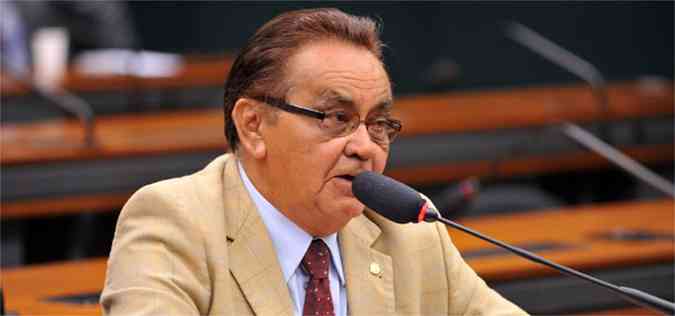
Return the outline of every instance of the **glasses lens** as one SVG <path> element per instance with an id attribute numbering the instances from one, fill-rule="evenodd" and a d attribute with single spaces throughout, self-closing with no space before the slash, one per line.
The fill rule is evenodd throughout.
<path id="1" fill-rule="evenodd" d="M 377 143 L 381 145 L 386 145 L 390 143 L 390 135 L 391 131 L 388 120 L 384 118 L 381 118 L 367 123 L 368 131 L 372 140 Z"/>
<path id="2" fill-rule="evenodd" d="M 400 131 L 402 127 L 401 122 L 397 120 L 392 119 L 388 119 L 388 132 L 387 130 L 388 137 L 388 142 L 391 143 L 395 140 Z"/>
<path id="3" fill-rule="evenodd" d="M 327 112 L 324 118 L 321 123 L 321 127 L 329 133 L 333 137 L 339 137 L 347 135 L 352 132 L 359 123 L 359 117 L 354 113 L 348 111 L 340 110 L 336 110 L 338 111 Z"/>
<path id="4" fill-rule="evenodd" d="M 341 110 L 331 112 L 327 112 L 321 123 L 321 127 L 332 137 L 341 137 L 349 135 L 357 129 L 361 122 L 359 116 L 354 112 Z M 380 145 L 386 146 L 392 142 L 398 134 L 401 128 L 400 122 L 396 120 L 385 118 L 377 118 L 373 120 L 366 122 L 366 127 L 372 141 Z"/>

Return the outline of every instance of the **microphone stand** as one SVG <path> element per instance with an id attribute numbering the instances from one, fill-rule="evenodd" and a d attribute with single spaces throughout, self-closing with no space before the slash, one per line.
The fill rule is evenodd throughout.
<path id="1" fill-rule="evenodd" d="M 535 52 L 549 61 L 559 66 L 565 70 L 577 76 L 590 85 L 593 94 L 600 108 L 603 117 L 608 120 L 609 114 L 609 109 L 607 87 L 606 81 L 600 71 L 592 64 L 560 46 L 531 29 L 517 22 L 511 22 L 507 24 L 505 33 L 507 37 Z M 600 134 L 609 140 L 609 129 L 606 123 L 600 125 Z"/>
<path id="2" fill-rule="evenodd" d="M 52 90 L 35 83 L 29 77 L 17 74 L 11 74 L 12 79 L 26 85 L 40 96 L 50 102 L 56 105 L 62 110 L 77 117 L 84 129 L 85 142 L 85 146 L 90 148 L 95 146 L 94 131 L 95 123 L 94 116 L 94 112 L 89 104 L 83 99 L 60 88 L 57 90 Z"/>
<path id="3" fill-rule="evenodd" d="M 669 315 L 675 314 L 675 304 L 645 292 L 633 288 L 622 286 L 618 286 L 573 269 L 560 265 L 521 248 L 513 246 L 492 238 L 441 216 L 435 209 L 428 208 L 424 216 L 424 221 L 429 222 L 439 221 L 447 225 L 490 243 L 505 249 L 519 256 L 552 268 L 565 274 L 578 277 L 610 290 L 614 292 L 623 298 L 635 304 L 659 311 Z"/>
<path id="4" fill-rule="evenodd" d="M 675 199 L 675 189 L 672 184 L 660 176 L 611 146 L 577 125 L 566 122 L 559 127 L 562 133 L 579 144 L 603 156 L 603 157 L 617 165 L 627 172 L 670 197 Z"/>
<path id="5" fill-rule="evenodd" d="M 516 22 L 507 23 L 506 32 L 507 37 L 535 52 L 549 61 L 574 74 L 589 84 L 606 118 L 608 113 L 608 98 L 605 80 L 598 70 L 591 64 L 523 25 Z M 672 198 L 675 198 L 675 186 L 667 180 L 614 148 L 578 125 L 571 122 L 564 121 L 559 129 L 564 135 L 581 145 L 602 156 L 636 178 L 651 186 L 657 190 Z M 608 135 L 606 124 L 601 124 L 601 134 Z"/>

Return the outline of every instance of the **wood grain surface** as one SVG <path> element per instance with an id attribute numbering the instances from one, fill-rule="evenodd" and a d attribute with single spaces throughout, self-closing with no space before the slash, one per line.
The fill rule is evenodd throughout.
<path id="1" fill-rule="evenodd" d="M 582 270 L 589 270 L 601 268 L 632 266 L 673 261 L 675 254 L 675 246 L 673 242 L 675 205 L 673 200 L 659 200 L 655 201 L 582 206 L 577 208 L 555 210 L 461 220 L 462 224 L 499 240 L 516 245 L 537 242 L 548 242 L 571 246 L 563 251 L 542 252 L 541 255 L 550 260 Z M 555 275 L 559 273 L 546 267 L 532 263 L 514 255 L 479 258 L 468 262 L 484 279 L 499 281 L 548 275 Z M 620 233 L 623 232 L 644 232 L 669 235 L 672 239 L 641 241 L 606 240 L 595 236 L 604 233 Z M 450 235 L 459 249 L 466 252 L 478 249 L 488 249 L 497 247 L 453 229 L 449 229 Z"/>
<path id="2" fill-rule="evenodd" d="M 555 86 L 506 90 L 414 96 L 400 98 L 393 113 L 404 122 L 402 137 L 418 135 L 491 130 L 506 128 L 521 128 L 558 123 L 563 120 L 579 122 L 601 121 L 607 119 L 634 118 L 656 116 L 673 116 L 673 93 L 672 84 L 656 89 L 643 89 L 636 83 L 616 83 L 609 87 L 610 108 L 605 115 L 598 108 L 589 89 L 583 86 Z M 201 110 L 146 114 L 129 114 L 97 118 L 95 122 L 95 147 L 85 147 L 83 129 L 75 120 L 65 120 L 3 125 L 0 129 L 0 141 L 2 145 L 1 165 L 26 164 L 56 161 L 70 161 L 191 151 L 226 148 L 223 127 L 223 114 L 221 109 L 201 109 Z"/>
<path id="3" fill-rule="evenodd" d="M 159 89 L 182 88 L 198 86 L 213 86 L 223 85 L 231 67 L 233 61 L 230 56 L 186 56 L 183 60 L 183 65 L 176 74 L 170 76 L 156 77 L 139 77 L 127 75 L 88 75 L 71 68 L 64 77 L 61 88 L 65 90 L 78 93 L 83 92 L 116 91 L 129 91 L 141 89 Z M 0 74 L 0 92 L 3 97 L 24 95 L 30 93 L 30 89 L 25 85 L 18 82 L 5 74 Z"/>
<path id="4" fill-rule="evenodd" d="M 527 214 L 492 216 L 461 221 L 467 226 L 504 241 L 516 244 L 539 242 L 549 242 L 572 245 L 565 249 L 539 252 L 544 257 L 580 270 L 638 266 L 658 262 L 674 262 L 674 245 L 672 240 L 642 242 L 636 241 L 611 241 L 594 238 L 595 234 L 616 230 L 635 230 L 673 235 L 673 213 L 675 204 L 673 200 L 605 204 Z M 5 295 L 7 310 L 24 315 L 62 315 L 66 314 L 81 315 L 100 315 L 99 305 L 82 305 L 48 302 L 47 298 L 57 296 L 100 293 L 105 278 L 106 258 L 89 260 L 8 269 L 2 270 L 2 285 Z M 511 255 L 501 255 L 467 260 L 479 275 L 488 281 L 521 279 L 558 273 Z M 484 242 L 454 230 L 449 233 L 462 253 L 493 248 Z M 638 308 L 630 308 L 618 310 L 603 311 L 593 315 L 653 315 L 650 311 Z"/>
<path id="5" fill-rule="evenodd" d="M 610 107 L 606 115 L 599 110 L 589 89 L 583 86 L 556 86 L 404 97 L 398 100 L 395 112 L 405 123 L 402 137 L 426 134 L 465 132 L 529 127 L 556 123 L 563 119 L 581 122 L 673 115 L 673 88 L 660 86 L 648 88 L 639 83 L 614 83 L 609 87 Z M 4 167 L 136 157 L 142 157 L 194 152 L 227 150 L 223 132 L 223 114 L 219 109 L 137 114 L 128 114 L 96 118 L 95 147 L 85 147 L 82 127 L 75 120 L 49 121 L 20 124 L 6 124 L 0 127 L 0 166 Z M 500 162 L 498 169 L 494 169 L 493 161 L 478 160 L 404 167 L 386 170 L 386 174 L 400 181 L 415 185 L 447 182 L 472 177 L 490 176 L 505 177 L 530 174 L 599 168 L 610 165 L 605 159 L 593 153 L 581 151 L 534 156 L 514 157 Z M 2 202 L 2 218 L 61 215 L 83 212 L 107 211 L 120 208 L 130 193 L 98 193 L 84 196 L 66 196 Z M 645 163 L 671 162 L 675 159 L 673 143 L 625 146 L 619 148 L 631 157 Z M 190 73 L 199 73 L 198 67 Z"/>
<path id="6" fill-rule="evenodd" d="M 129 198 L 133 192 L 128 192 L 124 193 L 108 193 L 42 198 L 38 198 L 16 201 L 2 202 L 0 211 L 2 220 L 9 219 L 57 216 L 84 213 L 108 212 L 112 210 L 119 210 Z"/>

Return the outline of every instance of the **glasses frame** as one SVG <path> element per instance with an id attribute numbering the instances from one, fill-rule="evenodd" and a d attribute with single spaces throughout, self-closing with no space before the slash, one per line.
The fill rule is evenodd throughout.
<path id="1" fill-rule="evenodd" d="M 327 113 L 320 111 L 301 106 L 290 104 L 280 99 L 272 97 L 254 97 L 255 100 L 268 104 L 272 106 L 283 110 L 287 112 L 303 115 L 315 118 L 321 120 L 325 119 Z"/>
<path id="2" fill-rule="evenodd" d="M 291 104 L 283 100 L 277 98 L 271 97 L 251 97 L 251 98 L 260 102 L 265 103 L 274 107 L 278 108 L 287 112 L 298 114 L 322 120 L 326 118 L 327 114 L 324 112 L 309 108 L 301 106 Z M 402 128 L 401 120 L 399 120 L 388 118 L 387 121 L 389 126 L 396 131 L 393 138 L 389 139 L 389 144 L 393 143 L 397 136 L 400 132 Z M 362 123 L 366 124 L 366 120 L 361 120 L 363 121 L 359 121 L 359 125 Z M 350 135 L 350 133 L 347 134 L 342 136 Z M 367 124 L 365 129 L 368 129 Z"/>

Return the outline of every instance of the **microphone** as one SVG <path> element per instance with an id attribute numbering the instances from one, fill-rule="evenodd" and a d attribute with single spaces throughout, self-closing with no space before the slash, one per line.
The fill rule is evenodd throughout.
<path id="1" fill-rule="evenodd" d="M 451 185 L 438 194 L 434 196 L 435 204 L 437 209 L 444 217 L 455 218 L 461 215 L 466 209 L 466 208 L 475 197 L 480 189 L 480 181 L 476 178 L 468 178 L 470 179 L 463 180 L 456 184 Z"/>
<path id="2" fill-rule="evenodd" d="M 506 33 L 507 37 L 535 52 L 549 61 L 577 76 L 589 84 L 600 106 L 603 115 L 607 120 L 609 115 L 608 98 L 605 80 L 597 68 L 590 63 L 575 55 L 527 27 L 516 22 L 512 22 L 506 25 Z M 631 175 L 659 191 L 670 197 L 675 199 L 675 186 L 667 180 L 611 146 L 576 124 L 566 121 L 558 128 L 564 135 L 580 145 L 600 155 Z M 601 134 L 607 136 L 608 132 L 606 123 L 601 123 Z"/>
<path id="3" fill-rule="evenodd" d="M 632 303 L 653 309 L 671 315 L 675 313 L 675 304 L 650 294 L 628 287 L 615 285 L 562 265 L 555 263 L 526 250 L 505 243 L 482 234 L 469 228 L 442 217 L 438 211 L 416 191 L 404 184 L 388 177 L 372 172 L 363 172 L 355 177 L 352 183 L 352 190 L 355 197 L 366 206 L 384 217 L 395 222 L 403 224 L 407 223 L 432 222 L 438 221 L 507 250 L 531 261 L 547 266 L 565 274 L 580 278 L 610 290 Z"/>

